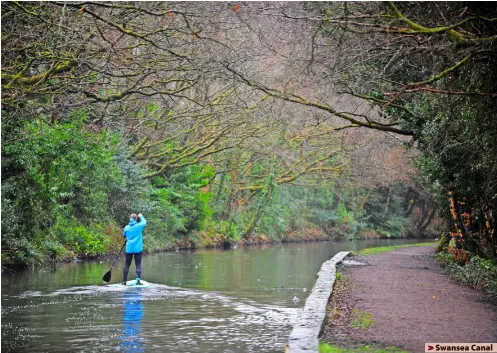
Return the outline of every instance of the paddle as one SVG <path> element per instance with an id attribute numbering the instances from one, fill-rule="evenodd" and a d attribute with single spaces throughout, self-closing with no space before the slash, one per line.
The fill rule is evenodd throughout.
<path id="1" fill-rule="evenodd" d="M 111 273 L 112 269 L 116 263 L 118 259 L 126 244 L 126 241 L 125 241 L 113 264 L 112 265 L 111 269 L 106 273 L 105 274 L 102 279 L 103 279 L 104 282 L 109 282 L 111 278 Z"/>

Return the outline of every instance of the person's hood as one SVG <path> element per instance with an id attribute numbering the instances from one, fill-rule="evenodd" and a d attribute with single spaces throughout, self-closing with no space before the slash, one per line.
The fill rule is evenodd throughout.
<path id="1" fill-rule="evenodd" d="M 131 218 L 129 224 L 131 226 L 135 225 L 136 223 L 137 225 L 137 221 Z"/>

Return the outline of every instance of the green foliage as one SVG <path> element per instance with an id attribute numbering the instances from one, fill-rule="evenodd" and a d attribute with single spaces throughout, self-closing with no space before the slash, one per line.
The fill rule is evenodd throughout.
<path id="1" fill-rule="evenodd" d="M 143 176 L 148 172 L 124 151 L 115 149 L 120 136 L 106 131 L 87 131 L 86 118 L 88 113 L 82 109 L 69 114 L 65 121 L 52 124 L 42 117 L 20 124 L 11 119 L 2 126 L 2 133 L 11 142 L 2 146 L 2 245 L 3 249 L 2 258 L 6 264 L 38 265 L 48 260 L 55 261 L 66 256 L 98 256 L 116 248 L 122 240 L 120 235 L 109 236 L 105 234 L 105 227 L 122 228 L 128 221 L 129 213 L 140 212 L 148 216 L 149 224 L 145 232 L 144 247 L 147 252 L 171 247 L 175 239 L 201 229 L 212 213 L 209 204 L 211 193 L 202 189 L 213 178 L 215 171 L 211 166 L 193 165 L 171 171 L 167 179 L 159 178 L 151 181 Z M 148 113 L 152 113 L 158 108 L 150 105 Z"/>
<path id="2" fill-rule="evenodd" d="M 222 234 L 225 238 L 225 242 L 230 243 L 235 243 L 240 240 L 240 232 L 236 226 L 233 222 L 225 221 L 211 221 L 209 228 L 210 229 L 217 234 Z"/>
<path id="3" fill-rule="evenodd" d="M 289 227 L 293 229 L 304 229 L 312 224 L 326 231 L 328 231 L 338 220 L 334 206 L 334 194 L 330 187 L 306 188 L 287 187 L 285 185 L 282 189 L 282 202 L 285 204 L 288 211 L 284 216 L 288 217 Z"/>
<path id="4" fill-rule="evenodd" d="M 186 224 L 188 223 L 188 219 L 183 214 L 180 208 L 175 202 L 178 196 L 171 189 L 164 188 L 152 190 L 150 195 L 155 207 L 151 207 L 151 211 L 155 216 L 155 221 L 150 227 L 159 227 L 154 229 L 157 231 L 161 230 L 170 235 L 180 232 L 184 233 L 187 231 Z"/>
<path id="5" fill-rule="evenodd" d="M 431 107 L 418 104 L 418 114 L 425 116 L 434 116 L 434 118 L 427 121 L 420 132 L 420 142 L 424 152 L 418 165 L 427 181 L 433 185 L 440 203 L 446 206 L 446 189 L 449 185 L 459 197 L 465 196 L 471 204 L 478 204 L 481 199 L 478 195 L 493 195 L 487 188 L 491 186 L 489 178 L 497 173 L 496 160 L 497 150 L 494 141 L 497 134 L 497 128 L 494 121 L 495 115 L 487 111 L 493 109 L 491 105 L 482 104 L 483 102 L 468 97 L 458 98 L 441 98 L 433 97 L 430 101 L 431 106 L 448 107 L 442 111 L 434 112 Z"/>
<path id="6" fill-rule="evenodd" d="M 341 223 L 351 224 L 354 223 L 354 213 L 347 210 L 344 204 L 340 203 L 337 208 L 336 212 L 337 216 L 337 220 Z"/>
<path id="7" fill-rule="evenodd" d="M 281 188 L 273 184 L 270 186 L 271 190 L 271 194 L 267 198 L 267 193 L 263 193 L 258 196 L 258 206 L 260 209 L 260 218 L 256 227 L 256 232 L 269 235 L 274 238 L 279 240 L 283 238 L 286 231 L 288 231 L 290 227 L 290 215 L 288 212 L 285 201 L 282 197 Z"/>
<path id="8" fill-rule="evenodd" d="M 157 183 L 153 186 L 158 190 L 154 192 L 154 198 L 163 202 L 163 210 L 167 211 L 167 207 L 164 202 L 169 202 L 170 206 L 171 216 L 170 220 L 175 226 L 174 232 L 180 232 L 186 234 L 193 230 L 202 229 L 206 220 L 212 213 L 209 204 L 211 197 L 211 192 L 202 192 L 201 188 L 207 186 L 215 171 L 209 166 L 194 165 L 176 170 L 170 175 L 167 181 Z M 164 211 L 164 217 L 169 217 Z"/>
<path id="9" fill-rule="evenodd" d="M 2 265 L 11 264 L 31 266 L 37 266 L 42 265 L 45 261 L 45 255 L 40 248 L 40 245 L 36 243 L 28 241 L 25 237 L 21 237 L 19 238 L 11 238 L 8 243 L 9 247 L 7 250 L 3 245 L 2 248 Z"/>
<path id="10" fill-rule="evenodd" d="M 382 348 L 375 345 L 374 344 L 370 345 L 363 345 L 359 347 L 353 348 L 347 348 L 339 347 L 325 343 L 319 343 L 319 353 L 408 353 L 407 351 L 399 349 L 395 347 L 388 347 Z"/>
<path id="11" fill-rule="evenodd" d="M 302 233 L 317 228 L 328 235 L 352 238 L 361 233 L 394 237 L 406 236 L 416 226 L 413 221 L 410 190 L 400 183 L 366 188 L 333 182 L 332 173 L 316 177 L 302 175 L 297 182 L 314 186 L 306 188 L 277 184 L 276 176 L 293 175 L 313 158 L 302 150 L 316 151 L 316 158 L 323 157 L 323 141 L 302 140 L 310 131 L 292 139 L 283 124 L 260 139 L 262 150 L 246 148 L 254 139 L 236 140 L 247 131 L 251 135 L 249 117 L 241 119 L 240 132 L 224 122 L 232 120 L 229 104 L 222 108 L 227 120 L 215 120 L 221 97 L 215 100 L 204 128 L 201 111 L 191 118 L 168 103 L 169 107 L 145 98 L 135 107 L 125 94 L 141 95 L 136 91 L 113 85 L 115 73 L 96 73 L 75 62 L 57 63 L 61 57 L 85 57 L 85 48 L 74 50 L 70 38 L 54 58 L 53 69 L 62 64 L 64 71 L 46 68 L 51 59 L 39 57 L 56 49 L 52 44 L 61 40 L 42 30 L 31 38 L 26 53 L 17 53 L 15 35 L 9 37 L 11 45 L 2 54 L 7 60 L 4 98 L 11 102 L 3 113 L 2 178 L 2 242 L 8 258 L 25 263 L 35 263 L 46 257 L 57 258 L 71 251 L 91 255 L 107 252 L 111 245 L 101 229 L 105 226 L 124 227 L 131 212 L 143 212 L 151 222 L 146 231 L 145 248 L 150 251 L 166 247 L 175 241 L 204 230 L 208 237 L 222 235 L 229 243 L 255 232 L 281 241 L 290 233 Z M 302 4 L 307 11 L 314 11 L 324 19 L 316 28 L 333 54 L 345 48 L 356 47 L 367 54 L 336 60 L 336 87 L 347 81 L 347 90 L 354 94 L 367 95 L 382 119 L 388 119 L 412 134 L 422 155 L 418 162 L 424 184 L 435 194 L 442 211 L 447 215 L 447 190 L 453 190 L 457 198 L 467 197 L 469 210 L 478 215 L 477 228 L 484 229 L 481 204 L 497 210 L 497 154 L 495 114 L 496 69 L 492 59 L 495 53 L 493 41 L 472 40 L 453 46 L 446 32 L 427 41 L 426 50 L 413 47 L 402 39 L 389 41 L 388 50 L 377 51 L 382 35 L 381 30 L 392 18 L 372 14 L 389 12 L 383 3 L 347 4 L 327 2 Z M 444 23 L 467 14 L 475 17 L 464 25 L 474 26 L 475 30 L 465 27 L 469 34 L 494 35 L 495 24 L 477 17 L 485 14 L 482 5 L 444 5 L 450 11 L 421 11 L 417 3 L 398 4 L 407 17 L 426 25 L 440 26 L 438 14 L 444 12 Z M 59 104 L 59 91 L 74 101 L 70 87 L 85 87 L 85 83 L 106 102 L 105 109 L 97 103 L 99 116 L 105 111 L 105 126 L 123 126 L 130 121 L 138 122 L 123 137 L 87 122 L 94 113 L 90 106 L 67 113 L 67 105 Z M 5 5 L 14 16 L 7 21 L 10 33 L 42 23 L 39 17 L 28 16 L 16 6 Z M 363 35 L 355 42 L 354 26 L 337 26 L 335 21 L 326 21 L 331 16 L 345 20 L 349 15 L 364 23 L 366 28 L 379 29 L 374 36 Z M 468 51 L 475 54 L 466 64 L 424 87 L 408 83 L 429 79 L 465 56 Z M 201 154 L 204 161 L 213 157 L 216 165 L 223 164 L 224 173 L 218 177 L 212 167 L 195 161 Z M 195 139 L 215 132 L 217 124 L 227 129 L 216 139 L 195 144 Z M 343 152 L 318 164 L 332 168 L 343 162 Z M 145 137 L 151 139 L 134 155 L 127 149 Z M 62 111 L 60 116 L 38 116 L 53 106 Z M 459 94 L 426 93 L 425 88 L 452 91 Z M 165 172 L 152 180 L 144 178 L 152 172 L 148 168 Z M 303 163 L 285 171 L 290 161 L 302 158 Z M 280 150 L 277 158 L 264 153 L 275 147 Z M 464 243 L 467 251 L 474 246 L 470 239 Z M 167 77 L 160 77 L 159 86 L 167 85 Z M 397 96 L 391 95 L 400 87 L 407 88 Z M 263 190 L 246 190 L 257 183 Z M 182 87 L 181 77 L 170 84 Z M 49 8 L 27 6 L 37 12 Z M 278 143 L 265 145 L 273 136 Z M 149 93 L 158 88 L 150 82 Z M 41 78 L 28 84 L 35 74 Z M 139 61 L 148 56 L 133 55 Z M 117 114 L 130 114 L 121 120 Z M 147 58 L 142 68 L 151 64 Z M 214 150 L 226 151 L 210 155 Z M 395 36 L 395 30 L 385 35 Z"/>
<path id="12" fill-rule="evenodd" d="M 25 134 L 30 137 L 3 146 L 2 214 L 2 245 L 7 249 L 15 249 L 10 254 L 6 252 L 4 258 L 17 263 L 36 264 L 74 254 L 81 256 L 94 256 L 109 252 L 121 241 L 120 236 L 107 237 L 103 229 L 109 225 L 120 228 L 127 224 L 129 213 L 140 212 L 146 214 L 149 222 L 144 239 L 145 251 L 169 248 L 186 236 L 197 237 L 204 235 L 197 243 L 209 245 L 207 239 L 213 239 L 212 244 L 237 242 L 248 228 L 277 240 L 283 240 L 291 231 L 304 232 L 317 227 L 329 234 L 345 234 L 352 237 L 359 231 L 375 225 L 383 208 L 380 197 L 383 191 L 373 192 L 365 210 L 359 210 L 359 204 L 366 193 L 337 189 L 327 186 L 304 189 L 286 185 L 276 185 L 270 173 L 261 192 L 254 195 L 242 209 L 225 218 L 225 208 L 230 201 L 229 189 L 222 185 L 231 182 L 229 174 L 214 182 L 215 200 L 209 188 L 216 172 L 211 166 L 197 164 L 170 170 L 166 176 L 150 180 L 144 177 L 148 172 L 124 150 L 115 148 L 119 136 L 105 132 L 86 132 L 86 111 L 74 111 L 66 122 L 50 125 L 41 118 L 16 126 L 1 127 L 11 136 L 20 136 Z M 397 206 L 403 199 L 394 195 L 391 199 L 392 215 L 380 219 L 384 228 L 399 235 L 405 222 Z M 270 162 L 253 167 L 259 172 L 271 167 Z M 375 194 L 379 205 L 373 207 Z M 337 201 L 337 193 L 342 195 Z"/>
<path id="13" fill-rule="evenodd" d="M 51 229 L 50 234 L 61 243 L 76 254 L 87 256 L 95 256 L 104 253 L 110 243 L 110 239 L 104 235 L 104 227 L 101 225 L 93 225 L 90 227 L 86 227 L 80 224 L 74 219 L 60 217 L 55 225 Z"/>
<path id="14" fill-rule="evenodd" d="M 353 310 L 353 312 L 354 318 L 351 325 L 354 327 L 359 328 L 364 330 L 370 328 L 373 324 L 374 326 L 374 321 L 371 316 L 371 313 L 368 312 L 364 310 L 361 310 L 356 307 Z"/>
<path id="15" fill-rule="evenodd" d="M 55 261 L 58 259 L 64 258 L 68 255 L 68 251 L 61 241 L 55 236 L 54 237 L 51 233 L 42 240 L 41 245 L 48 260 Z"/>
<path id="16" fill-rule="evenodd" d="M 438 243 L 435 251 L 438 253 L 442 252 L 447 250 L 449 242 L 451 241 L 450 236 L 445 230 L 443 231 L 442 231 L 440 235 L 440 239 Z"/>
<path id="17" fill-rule="evenodd" d="M 320 229 L 323 233 L 338 237 L 356 238 L 360 232 L 368 230 L 380 235 L 392 237 L 401 237 L 406 235 L 408 226 L 415 228 L 413 222 L 408 213 L 409 200 L 411 196 L 408 189 L 400 184 L 391 185 L 389 205 L 387 212 L 386 208 L 388 188 L 376 188 L 371 190 L 355 189 L 344 189 L 332 184 L 304 188 L 287 185 L 274 185 L 271 190 L 271 195 L 268 200 L 263 192 L 254 195 L 249 202 L 233 208 L 231 218 L 227 217 L 227 206 L 235 200 L 230 200 L 229 189 L 222 186 L 230 182 L 230 175 L 219 178 L 213 188 L 215 196 L 211 203 L 211 208 L 217 211 L 213 214 L 213 220 L 222 221 L 228 218 L 234 223 L 237 229 L 249 229 L 254 219 L 254 215 L 259 215 L 255 228 L 256 233 L 267 235 L 276 241 L 285 239 L 288 234 L 293 232 L 306 234 L 310 229 Z M 364 200 L 364 208 L 360 207 Z"/>
<path id="18" fill-rule="evenodd" d="M 387 237 L 401 237 L 406 234 L 404 233 L 406 225 L 409 221 L 410 220 L 406 217 L 401 215 L 398 216 L 394 215 L 388 218 L 386 223 L 385 226 L 386 231 L 385 233 Z"/>
<path id="19" fill-rule="evenodd" d="M 110 217 L 118 223 L 122 225 L 127 223 L 129 219 L 129 215 L 139 210 L 143 213 L 149 213 L 152 206 L 149 196 L 153 191 L 151 187 L 150 182 L 144 179 L 145 170 L 138 164 L 123 150 L 117 150 L 113 159 L 113 163 L 119 170 L 122 177 L 111 184 L 108 196 L 108 206 Z"/>
<path id="20" fill-rule="evenodd" d="M 376 188 L 370 192 L 364 207 L 365 215 L 365 221 L 368 228 L 373 229 L 380 234 L 389 237 L 401 237 L 405 236 L 407 227 L 411 220 L 407 212 L 406 203 L 410 196 L 407 188 L 400 183 L 395 183 L 386 188 Z"/>
<path id="21" fill-rule="evenodd" d="M 144 239 L 144 251 L 152 251 L 172 247 L 175 238 L 179 238 L 190 232 L 201 228 L 210 211 L 208 204 L 210 193 L 204 193 L 200 191 L 201 186 L 205 185 L 214 172 L 208 167 L 194 166 L 173 171 L 167 180 L 163 178 L 145 179 L 146 171 L 138 164 L 123 152 L 119 152 L 114 160 L 124 177 L 124 182 L 112 188 L 109 198 L 109 208 L 113 219 L 117 220 L 119 224 L 124 225 L 128 222 L 129 213 L 142 212 L 149 221 Z"/>
<path id="22" fill-rule="evenodd" d="M 451 220 L 447 195 L 448 190 L 452 191 L 456 200 L 465 202 L 464 209 L 469 213 L 473 214 L 473 221 L 472 230 L 484 239 L 490 230 L 485 230 L 487 226 L 482 211 L 486 206 L 494 210 L 497 206 L 497 185 L 494 177 L 497 173 L 497 146 L 494 141 L 497 135 L 497 126 L 495 122 L 495 103 L 483 98 L 471 97 L 441 97 L 435 96 L 430 99 L 429 104 L 420 99 L 414 101 L 417 112 L 426 121 L 419 131 L 419 145 L 423 152 L 418 161 L 418 167 L 421 171 L 426 184 L 430 185 L 439 206 L 441 215 Z M 476 244 L 474 236 L 468 236 L 465 232 L 462 247 L 475 255 L 482 255 L 491 258 L 496 256 L 496 244 L 490 240 L 483 240 L 482 245 Z M 496 72 L 487 74 L 494 80 L 493 89 L 488 81 L 488 77 L 482 78 L 481 82 L 472 84 L 480 87 L 485 90 L 495 91 Z M 492 216 L 489 220 L 490 229 L 494 229 L 497 225 L 497 219 Z M 460 213 L 465 212 L 461 208 Z"/>
<path id="23" fill-rule="evenodd" d="M 465 265 L 460 265 L 449 252 L 441 252 L 436 255 L 437 260 L 444 264 L 444 271 L 448 273 L 451 277 L 460 282 L 467 284 L 476 289 L 481 290 L 494 296 L 497 297 L 497 265 L 494 261 L 482 258 L 478 256 L 472 256 L 470 262 Z"/>
<path id="24" fill-rule="evenodd" d="M 32 138 L 1 147 L 4 158 L 2 162 L 5 173 L 3 181 L 6 186 L 5 198 L 11 201 L 12 210 L 27 223 L 27 227 L 42 230 L 51 225 L 55 213 L 62 212 L 87 221 L 99 220 L 100 210 L 106 207 L 106 195 L 109 190 L 108 186 L 111 181 L 120 179 L 119 173 L 112 163 L 112 154 L 101 143 L 113 140 L 105 133 L 95 136 L 84 132 L 82 119 L 78 118 L 74 122 L 49 126 L 41 119 L 25 124 L 24 133 Z"/>
<path id="25" fill-rule="evenodd" d="M 50 124 L 41 118 L 26 122 L 15 132 L 28 137 L 2 146 L 2 246 L 7 249 L 18 249 L 18 242 L 31 246 L 22 246 L 27 251 L 16 251 L 20 254 L 9 259 L 18 263 L 36 264 L 44 259 L 65 254 L 60 245 L 68 245 L 67 241 L 59 243 L 57 237 L 50 242 L 44 240 L 61 218 L 72 218 L 79 220 L 72 245 L 83 254 L 94 255 L 102 252 L 107 245 L 100 239 L 85 246 L 81 245 L 95 236 L 90 236 L 81 230 L 92 224 L 109 220 L 107 211 L 108 197 L 113 185 L 122 184 L 122 177 L 118 169 L 113 163 L 113 153 L 110 148 L 115 142 L 114 137 L 104 132 L 97 134 L 86 132 L 84 126 L 86 115 L 84 111 L 77 111 L 70 116 L 71 122 Z M 29 261 L 29 257 L 38 259 Z"/>

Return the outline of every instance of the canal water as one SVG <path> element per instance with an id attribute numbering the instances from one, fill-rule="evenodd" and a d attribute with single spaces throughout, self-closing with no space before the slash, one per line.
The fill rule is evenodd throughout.
<path id="1" fill-rule="evenodd" d="M 104 284 L 101 278 L 111 265 L 113 259 L 57 265 L 45 268 L 1 275 L 1 352 L 245 352 L 281 352 L 310 292 L 322 263 L 341 251 L 356 251 L 366 247 L 411 243 L 415 240 L 368 240 L 342 243 L 326 242 L 289 244 L 226 250 L 201 250 L 190 252 L 173 252 L 144 255 L 142 278 L 151 283 L 150 287 L 141 289 L 123 289 Z M 122 257 L 113 269 L 111 284 L 122 280 Z M 134 263 L 130 270 L 130 279 L 134 278 Z"/>

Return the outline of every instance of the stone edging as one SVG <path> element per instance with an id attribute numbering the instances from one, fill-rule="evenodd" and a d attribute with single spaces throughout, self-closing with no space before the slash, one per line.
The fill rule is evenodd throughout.
<path id="1" fill-rule="evenodd" d="M 340 252 L 331 259 L 323 263 L 320 270 L 317 275 L 318 277 L 310 295 L 307 299 L 301 315 L 297 323 L 290 334 L 287 348 L 287 352 L 292 353 L 299 353 L 318 352 L 318 346 L 319 342 L 318 337 L 321 331 L 326 314 L 326 308 L 330 295 L 332 294 L 334 282 L 336 277 L 336 267 L 345 257 L 349 255 L 349 252 Z"/>

